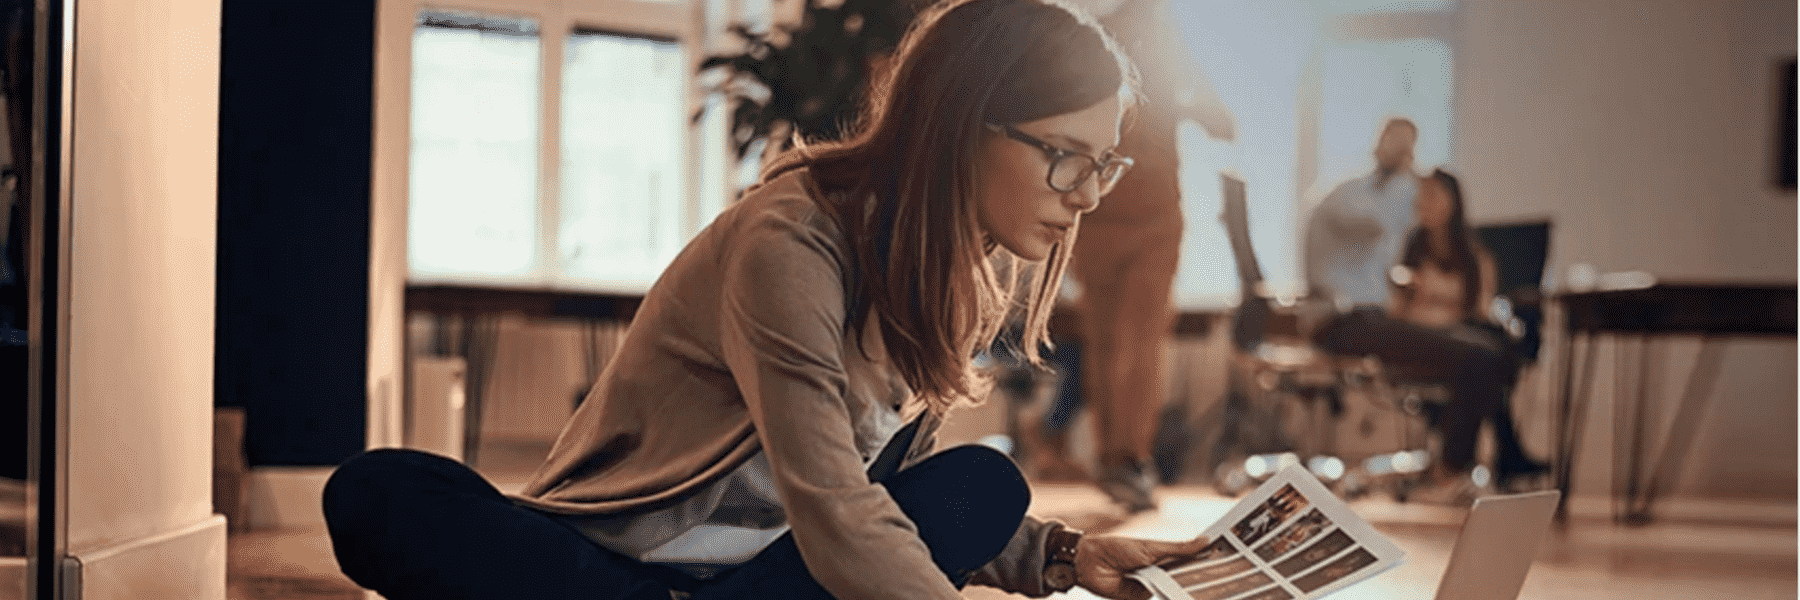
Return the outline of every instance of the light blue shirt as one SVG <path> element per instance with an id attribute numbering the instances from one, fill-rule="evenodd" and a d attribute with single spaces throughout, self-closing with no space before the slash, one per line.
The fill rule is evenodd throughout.
<path id="1" fill-rule="evenodd" d="M 1305 242 L 1306 275 L 1311 294 L 1330 299 L 1342 311 L 1363 307 L 1385 307 L 1389 299 L 1389 270 L 1398 263 L 1406 236 L 1416 222 L 1414 200 L 1417 190 L 1417 178 L 1403 171 L 1392 176 L 1383 185 L 1377 186 L 1377 172 L 1340 184 L 1315 207 L 1307 227 Z"/>

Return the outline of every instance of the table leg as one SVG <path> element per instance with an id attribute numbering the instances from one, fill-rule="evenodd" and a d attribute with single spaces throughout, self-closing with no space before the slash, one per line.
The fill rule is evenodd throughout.
<path id="1" fill-rule="evenodd" d="M 1567 504 L 1572 487 L 1575 459 L 1584 430 L 1588 391 L 1592 379 L 1598 344 L 1593 335 L 1571 331 L 1566 333 L 1561 354 L 1562 364 L 1559 375 L 1560 389 L 1558 407 L 1557 448 L 1553 459 L 1557 489 L 1561 492 L 1555 515 L 1556 521 L 1563 522 L 1567 516 Z M 1578 362 L 1577 345 L 1582 347 L 1583 354 Z"/>
<path id="2" fill-rule="evenodd" d="M 1695 365 L 1688 375 L 1682 398 L 1656 461 L 1652 466 L 1647 483 L 1642 486 L 1640 494 L 1628 500 L 1625 523 L 1636 525 L 1646 524 L 1653 519 L 1651 508 L 1664 486 L 1672 484 L 1679 474 L 1683 458 L 1691 446 L 1710 399 L 1711 389 L 1721 369 L 1723 346 L 1715 336 L 1706 336 L 1703 340 Z"/>
<path id="3" fill-rule="evenodd" d="M 1642 485 L 1649 425 L 1654 407 L 1651 398 L 1652 359 L 1656 345 L 1648 333 L 1638 333 L 1629 347 L 1635 352 L 1637 360 L 1635 372 L 1626 368 L 1630 360 L 1625 351 L 1627 347 L 1621 340 L 1616 379 L 1620 382 L 1614 393 L 1615 414 L 1619 416 L 1615 423 L 1615 455 L 1614 459 L 1615 501 L 1614 513 L 1615 521 L 1623 522 L 1637 499 L 1643 495 Z M 1617 424 L 1630 422 L 1630 434 L 1619 439 Z M 1628 389 L 1626 382 L 1636 380 Z"/>
<path id="4" fill-rule="evenodd" d="M 1575 358 L 1575 332 L 1569 331 L 1564 333 L 1558 345 L 1554 384 L 1556 418 L 1552 462 L 1555 486 L 1561 492 L 1555 513 L 1555 520 L 1560 523 L 1566 519 L 1566 500 L 1569 495 L 1570 482 L 1568 452 L 1572 412 L 1571 408 Z"/>

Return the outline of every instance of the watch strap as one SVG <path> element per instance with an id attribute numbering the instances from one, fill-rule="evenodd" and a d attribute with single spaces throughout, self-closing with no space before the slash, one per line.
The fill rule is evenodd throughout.
<path id="1" fill-rule="evenodd" d="M 1045 584 L 1051 589 L 1058 592 L 1066 591 L 1074 586 L 1076 577 L 1075 567 L 1078 545 L 1083 533 L 1079 530 L 1069 528 L 1059 523 L 1052 523 L 1046 538 L 1045 551 Z"/>

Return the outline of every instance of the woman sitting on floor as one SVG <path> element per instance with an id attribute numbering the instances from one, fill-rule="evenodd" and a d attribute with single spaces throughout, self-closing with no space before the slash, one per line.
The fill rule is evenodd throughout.
<path id="1" fill-rule="evenodd" d="M 350 579 L 393 600 L 468 598 L 733 598 L 956 599 L 967 582 L 1038 597 L 1077 585 L 1110 598 L 1147 598 L 1148 590 L 1123 574 L 1168 557 L 1199 551 L 1205 540 L 1176 543 L 1090 535 L 1025 515 L 1030 490 L 1014 464 L 998 451 L 971 445 L 933 453 L 934 433 L 952 406 L 984 397 L 988 382 L 971 365 L 1016 305 L 1025 309 L 1025 351 L 1034 361 L 1078 225 L 1132 162 L 1112 152 L 1135 97 L 1134 69 L 1092 17 L 1053 0 L 966 0 L 933 7 L 907 35 L 890 72 L 874 86 L 866 122 L 851 139 L 800 147 L 774 159 L 755 186 L 688 244 L 647 294 L 617 352 L 521 494 L 507 498 L 460 462 L 412 451 L 379 449 L 351 458 L 334 473 L 325 490 L 324 507 L 336 557 Z M 990 260 L 1043 262 L 1035 282 L 998 277 Z"/>

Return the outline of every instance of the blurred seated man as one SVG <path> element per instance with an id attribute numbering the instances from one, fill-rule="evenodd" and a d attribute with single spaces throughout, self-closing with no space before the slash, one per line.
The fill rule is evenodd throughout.
<path id="1" fill-rule="evenodd" d="M 1463 503 L 1482 491 L 1470 474 L 1475 464 L 1475 445 L 1481 421 L 1508 409 L 1507 400 L 1519 366 L 1505 345 L 1458 328 L 1443 327 L 1440 318 L 1428 317 L 1439 304 L 1409 291 L 1392 292 L 1390 274 L 1401 261 L 1403 244 L 1415 221 L 1415 204 L 1421 185 L 1412 171 L 1412 153 L 1418 130 L 1409 119 L 1395 118 L 1385 123 L 1375 150 L 1376 170 L 1338 186 L 1312 211 L 1305 237 L 1306 270 L 1313 306 L 1323 307 L 1324 315 L 1313 329 L 1313 341 L 1325 350 L 1342 355 L 1377 356 L 1387 367 L 1418 377 L 1443 380 L 1450 388 L 1452 397 L 1437 426 L 1442 434 L 1442 451 L 1433 462 L 1427 486 L 1413 496 L 1422 500 Z M 1544 472 L 1543 464 L 1524 458 L 1507 418 L 1502 434 L 1502 460 L 1498 466 L 1501 486 L 1509 486 L 1521 478 Z M 1456 279 L 1450 283 L 1477 298 L 1483 288 Z M 1427 275 L 1436 287 L 1442 280 L 1437 271 Z M 1442 186 L 1435 178 L 1426 187 Z M 1477 277 L 1479 268 L 1464 273 Z"/>

